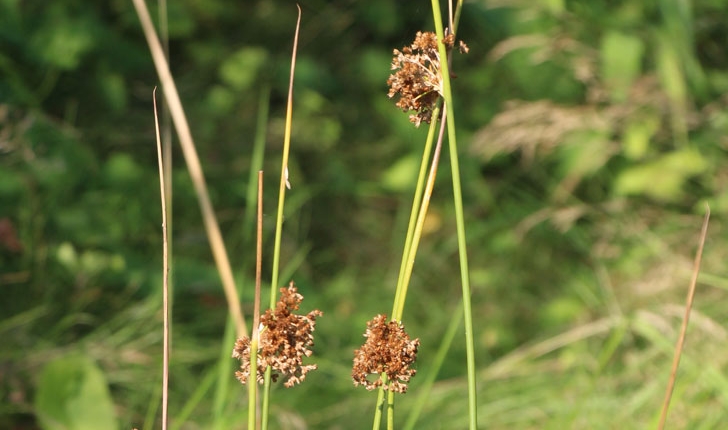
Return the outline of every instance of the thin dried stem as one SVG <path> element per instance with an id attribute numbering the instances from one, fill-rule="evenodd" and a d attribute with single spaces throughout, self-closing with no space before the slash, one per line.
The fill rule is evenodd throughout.
<path id="1" fill-rule="evenodd" d="M 167 430 L 168 414 L 168 399 L 170 338 L 169 334 L 170 330 L 169 323 L 169 285 L 168 281 L 169 275 L 167 231 L 167 218 L 165 188 L 165 180 L 159 124 L 156 100 L 156 86 L 153 92 L 155 126 L 159 172 L 162 220 L 163 256 L 163 376 L 162 399 L 162 429 Z"/>
<path id="2" fill-rule="evenodd" d="M 161 45 L 144 0 L 132 0 L 142 26 L 156 69 L 164 90 L 163 93 L 167 102 L 180 142 L 183 153 L 198 199 L 203 218 L 204 224 L 218 271 L 220 275 L 230 314 L 235 322 L 238 337 L 245 336 L 247 330 L 233 276 L 231 267 L 214 210 L 210 198 L 198 154 L 195 148 L 190 129 L 172 76 Z"/>
<path id="3" fill-rule="evenodd" d="M 710 215 L 710 208 L 706 204 L 706 210 L 700 236 L 699 243 L 694 262 L 692 277 L 686 301 L 685 311 L 680 332 L 675 348 L 671 372 L 666 391 L 661 413 L 658 429 L 663 430 L 665 426 L 669 406 L 673 391 L 681 356 L 683 349 L 686 336 L 687 328 L 695 294 L 696 287 L 702 259 L 702 255 L 707 235 L 707 231 Z"/>

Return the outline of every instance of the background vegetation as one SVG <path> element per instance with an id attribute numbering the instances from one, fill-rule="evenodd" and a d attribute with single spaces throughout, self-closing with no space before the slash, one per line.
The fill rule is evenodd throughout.
<path id="1" fill-rule="evenodd" d="M 455 57 L 454 97 L 457 104 L 478 353 L 480 422 L 487 428 L 649 428 L 658 418 L 705 202 L 713 211 L 695 308 L 670 415 L 671 428 L 716 428 L 728 419 L 728 392 L 725 307 L 728 284 L 723 216 L 728 212 L 728 50 L 728 4 L 724 1 L 499 1 L 466 1 L 459 36 L 471 47 L 469 55 Z M 110 428 L 153 428 L 160 398 L 162 325 L 160 216 L 151 98 L 157 79 L 131 1 L 2 1 L 0 7 L 0 428 L 52 428 L 46 417 L 65 416 L 68 424 L 94 418 Z M 273 424 L 284 429 L 369 427 L 374 397 L 350 383 L 350 364 L 367 320 L 391 306 L 417 162 L 424 137 L 385 96 L 392 50 L 410 43 L 417 30 L 432 30 L 429 4 L 380 0 L 363 2 L 302 0 L 303 17 L 296 80 L 290 191 L 283 240 L 284 279 L 295 278 L 308 309 L 321 308 L 315 348 L 318 368 L 301 387 L 274 392 Z M 254 248 L 243 221 L 249 166 L 261 98 L 271 89 L 265 168 L 271 184 L 277 179 L 295 6 L 290 1 L 187 0 L 168 4 L 171 66 L 192 127 L 248 316 L 251 312 Z M 170 411 L 175 428 L 243 428 L 246 396 L 243 386 L 217 384 L 217 374 L 233 376 L 235 360 L 219 361 L 233 346 L 225 343 L 226 307 L 183 158 L 174 148 L 174 300 Z M 461 296 L 448 169 L 441 170 L 404 317 L 408 332 L 423 341 L 417 367 L 426 374 Z M 417 429 L 465 428 L 464 344 L 453 344 Z M 407 411 L 425 378 L 415 378 L 398 411 Z M 267 233 L 272 232 L 276 194 L 268 186 Z"/>

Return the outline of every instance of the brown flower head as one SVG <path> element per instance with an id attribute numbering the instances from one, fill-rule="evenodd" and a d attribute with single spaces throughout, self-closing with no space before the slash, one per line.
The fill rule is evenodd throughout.
<path id="1" fill-rule="evenodd" d="M 391 69 L 396 70 L 395 74 L 391 75 L 386 83 L 391 87 L 387 95 L 391 98 L 398 94 L 399 96 L 396 106 L 406 112 L 412 110 L 418 113 L 410 115 L 410 121 L 418 126 L 423 122 L 430 123 L 433 109 L 442 93 L 440 59 L 438 50 L 436 33 L 430 32 L 418 32 L 413 43 L 401 50 L 394 49 Z M 448 49 L 453 48 L 455 40 L 453 34 L 448 34 L 443 42 Z"/>
<path id="2" fill-rule="evenodd" d="M 396 321 L 387 322 L 387 315 L 378 315 L 367 323 L 367 329 L 364 335 L 367 339 L 363 346 L 355 351 L 352 375 L 355 386 L 364 385 L 367 390 L 372 390 L 382 385 L 383 381 L 380 375 L 387 374 L 387 382 L 383 388 L 402 393 L 407 392 L 407 384 L 417 371 L 410 366 L 415 362 L 420 339 L 410 340 L 409 335 L 405 332 L 403 324 Z M 379 375 L 374 381 L 367 378 L 371 375 Z"/>
<path id="3" fill-rule="evenodd" d="M 274 382 L 281 375 L 287 378 L 283 386 L 290 387 L 303 381 L 308 372 L 317 368 L 316 364 L 302 365 L 303 357 L 308 357 L 312 355 L 310 347 L 314 345 L 312 332 L 315 328 L 315 318 L 324 314 L 319 310 L 314 310 L 305 315 L 297 315 L 292 312 L 297 310 L 304 297 L 297 292 L 295 284 L 291 281 L 288 288 L 280 288 L 281 295 L 275 310 L 268 310 L 261 318 L 257 365 L 257 381 L 262 384 L 265 370 L 269 365 L 273 370 L 271 378 Z M 235 373 L 238 380 L 243 384 L 247 383 L 250 372 L 250 338 L 244 337 L 237 340 L 233 352 L 233 357 L 241 360 L 240 370 Z"/>

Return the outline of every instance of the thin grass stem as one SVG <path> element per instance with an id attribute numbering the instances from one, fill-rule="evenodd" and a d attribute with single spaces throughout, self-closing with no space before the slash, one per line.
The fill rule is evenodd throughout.
<path id="1" fill-rule="evenodd" d="M 172 123 L 169 108 L 163 99 L 160 104 L 161 112 L 160 131 L 162 146 L 162 156 L 165 186 L 167 221 L 167 233 L 169 272 L 168 276 L 169 294 L 169 311 L 172 313 L 174 297 L 174 289 L 173 242 L 173 237 L 171 233 L 173 230 L 173 185 L 172 172 L 173 160 L 172 141 L 173 137 L 172 132 Z M 170 58 L 169 41 L 168 8 L 167 0 L 160 0 L 158 4 L 159 28 L 165 57 L 168 63 Z M 171 331 L 172 327 L 170 327 L 170 349 L 172 340 Z"/>
<path id="2" fill-rule="evenodd" d="M 456 133 L 453 98 L 451 88 L 448 61 L 441 61 L 442 95 L 444 99 L 447 117 L 447 126 L 452 178 L 458 242 L 465 327 L 467 367 L 469 424 L 471 430 L 477 430 L 477 394 L 475 360 L 470 283 L 462 195 Z M 433 19 L 438 40 L 438 49 L 440 58 L 446 59 L 448 54 L 444 41 L 445 36 L 443 28 L 439 0 L 432 0 Z"/>
<path id="3" fill-rule="evenodd" d="M 162 221 L 163 259 L 163 370 L 162 393 L 162 429 L 167 430 L 168 418 L 169 373 L 170 335 L 169 306 L 169 266 L 167 232 L 167 224 L 164 165 L 162 155 L 162 147 L 160 134 L 156 100 L 156 86 L 153 91 L 155 126 L 159 172 Z"/>
<path id="4" fill-rule="evenodd" d="M 684 345 L 689 319 L 693 304 L 702 257 L 704 247 L 707 234 L 707 230 L 710 217 L 710 208 L 706 204 L 706 211 L 700 235 L 698 248 L 696 252 L 691 280 L 686 300 L 685 311 L 678 339 L 676 343 L 671 371 L 666 390 L 658 426 L 658 430 L 663 430 L 665 426 L 671 398 Z"/>
<path id="5" fill-rule="evenodd" d="M 416 255 L 434 187 L 441 152 L 446 112 L 443 112 L 441 125 L 439 134 L 432 158 L 430 169 L 417 217 L 410 247 L 407 253 L 407 259 L 401 286 L 398 284 L 399 299 L 397 304 L 398 306 L 393 312 L 392 320 L 401 321 L 406 297 L 414 265 Z"/>
<path id="6" fill-rule="evenodd" d="M 281 166 L 281 172 L 279 188 L 279 195 L 276 222 L 271 282 L 270 301 L 269 308 L 274 310 L 276 303 L 276 299 L 279 279 L 280 255 L 280 249 L 282 233 L 283 214 L 286 189 L 289 185 L 288 170 L 288 161 L 290 149 L 290 144 L 292 124 L 293 98 L 293 88 L 295 72 L 296 58 L 299 36 L 301 17 L 301 8 L 297 4 L 298 14 L 294 37 L 291 62 L 285 125 L 283 150 Z M 267 430 L 270 399 L 271 371 L 270 366 L 266 370 L 264 378 L 262 416 L 262 429 Z"/>
<path id="7" fill-rule="evenodd" d="M 425 382 L 421 385 L 418 391 L 418 396 L 406 420 L 403 430 L 410 430 L 414 429 L 417 422 L 436 380 L 440 370 L 445 362 L 445 359 L 460 326 L 463 318 L 463 307 L 460 306 L 456 314 L 452 316 L 437 352 L 429 370 L 425 378 Z"/>
<path id="8" fill-rule="evenodd" d="M 394 414 L 395 396 L 395 392 L 392 390 L 388 390 L 387 393 L 387 430 L 394 430 Z"/>
<path id="9" fill-rule="evenodd" d="M 260 310 L 262 267 L 262 239 L 263 233 L 262 229 L 263 219 L 263 172 L 261 169 L 258 173 L 257 182 L 258 186 L 256 244 L 256 266 L 255 283 L 254 316 L 250 350 L 250 364 L 248 380 L 248 389 L 249 393 L 248 406 L 248 428 L 252 429 L 256 428 L 257 391 L 257 355 L 259 340 Z"/>
<path id="10" fill-rule="evenodd" d="M 265 140 L 267 132 L 267 126 L 269 115 L 270 91 L 270 87 L 266 85 L 261 91 L 259 96 L 257 120 L 250 165 L 250 173 L 246 195 L 246 209 L 244 213 L 244 246 L 251 245 L 250 241 L 252 237 L 253 225 L 255 225 L 255 218 L 256 214 L 253 208 L 252 202 L 256 200 L 257 186 L 257 172 L 261 170 L 263 166 L 265 149 Z"/>
<path id="11" fill-rule="evenodd" d="M 423 151 L 422 158 L 412 204 L 401 262 L 400 267 L 393 306 L 392 315 L 395 316 L 397 309 L 401 308 L 400 304 L 403 300 L 402 294 L 403 288 L 402 288 L 406 266 L 409 259 L 409 254 L 414 234 L 416 222 L 418 215 L 418 210 L 421 203 L 430 157 L 432 150 L 436 128 L 436 121 L 432 121 L 429 126 L 428 133 Z M 439 117 L 439 106 L 433 112 L 433 118 Z"/>
<path id="12" fill-rule="evenodd" d="M 381 426 L 381 422 L 383 409 L 385 401 L 385 390 L 380 387 L 378 391 L 372 429 L 375 430 L 379 430 Z M 381 375 L 383 382 L 382 387 L 387 383 L 387 377 L 386 373 Z"/>
<path id="13" fill-rule="evenodd" d="M 256 206 L 251 203 L 257 199 L 257 176 L 263 165 L 264 158 L 265 140 L 269 111 L 270 87 L 266 85 L 261 91 L 259 96 L 257 121 L 250 166 L 250 175 L 246 192 L 246 203 L 243 218 L 243 249 L 250 249 L 256 226 Z M 225 405 L 229 403 L 227 397 L 231 395 L 229 388 L 234 379 L 230 377 L 230 351 L 227 345 L 233 344 L 235 340 L 234 333 L 230 332 L 227 326 L 221 345 L 225 345 L 221 350 L 218 363 L 219 367 L 218 379 L 215 385 L 216 389 L 213 404 L 213 415 L 217 418 L 223 416 Z M 242 268 L 243 273 L 247 273 L 248 265 L 247 259 Z M 237 396 L 237 391 L 232 395 Z"/>
<path id="14" fill-rule="evenodd" d="M 175 422 L 170 426 L 171 430 L 179 430 L 189 422 L 190 418 L 206 397 L 207 393 L 212 389 L 216 380 L 216 372 L 210 371 L 198 381 L 195 389 L 184 404 L 177 413 L 175 413 Z"/>
<path id="15" fill-rule="evenodd" d="M 291 60 L 290 74 L 287 103 L 285 125 L 283 150 L 281 166 L 281 172 L 279 188 L 279 195 L 276 222 L 276 226 L 274 246 L 273 265 L 271 280 L 270 309 L 275 307 L 277 292 L 280 261 L 280 249 L 282 233 L 283 214 L 286 190 L 289 183 L 288 174 L 288 160 L 289 156 L 292 124 L 293 98 L 293 89 L 295 70 L 297 48 L 300 28 L 301 12 L 300 6 L 297 5 L 298 9 L 298 17 L 294 36 L 293 49 Z"/>

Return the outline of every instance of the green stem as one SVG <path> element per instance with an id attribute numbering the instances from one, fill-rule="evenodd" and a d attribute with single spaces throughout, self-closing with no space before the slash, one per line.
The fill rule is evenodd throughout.
<path id="1" fill-rule="evenodd" d="M 432 149 L 436 127 L 436 121 L 432 121 L 429 128 L 426 142 L 423 153 L 416 188 L 414 195 L 402 257 L 396 290 L 392 313 L 392 319 L 399 320 L 395 315 L 401 315 L 401 309 L 403 308 L 406 288 L 404 282 L 407 263 L 411 254 L 412 243 L 415 233 L 420 204 L 421 204 L 429 160 Z M 432 118 L 438 118 L 440 110 L 438 106 L 433 112 Z"/>
<path id="2" fill-rule="evenodd" d="M 387 430 L 394 430 L 394 406 L 395 394 L 393 390 L 388 390 L 387 395 Z"/>
<path id="3" fill-rule="evenodd" d="M 250 171 L 246 193 L 246 206 L 243 219 L 244 235 L 243 245 L 247 250 L 252 244 L 253 233 L 255 228 L 255 218 L 256 212 L 253 204 L 256 200 L 257 190 L 257 181 L 258 171 L 263 169 L 265 146 L 265 140 L 267 132 L 267 126 L 269 115 L 270 87 L 266 84 L 260 92 L 258 106 L 258 113 L 251 157 L 250 166 Z"/>
<path id="4" fill-rule="evenodd" d="M 402 430 L 413 430 L 422 411 L 438 375 L 443 365 L 448 352 L 462 321 L 463 315 L 463 308 L 459 307 L 457 314 L 453 315 L 442 341 L 431 366 L 418 392 L 418 396 Z"/>
<path id="5" fill-rule="evenodd" d="M 393 313 L 392 320 L 401 321 L 406 296 L 413 269 L 415 258 L 421 237 L 422 231 L 429 206 L 436 177 L 442 145 L 445 115 L 443 115 L 440 132 L 435 149 L 427 181 L 416 221 L 412 239 L 409 249 L 406 253 L 407 259 L 400 286 L 398 284 L 399 299 L 397 303 L 397 307 Z M 435 108 L 435 112 L 439 114 L 439 110 Z"/>
<path id="6" fill-rule="evenodd" d="M 373 430 L 379 430 L 381 423 L 382 412 L 384 404 L 384 389 L 380 386 L 377 397 L 373 425 Z M 387 383 L 387 378 L 386 374 L 380 375 L 383 385 Z"/>
<path id="7" fill-rule="evenodd" d="M 297 5 L 298 11 L 298 15 L 292 51 L 285 126 L 283 152 L 282 157 L 276 225 L 272 273 L 271 280 L 270 303 L 270 309 L 275 309 L 278 285 L 278 281 L 280 261 L 280 247 L 281 243 L 283 215 L 286 187 L 288 183 L 288 162 L 290 147 L 292 117 L 293 105 L 293 87 L 295 71 L 296 59 L 301 17 L 301 8 Z M 270 400 L 271 373 L 271 369 L 269 366 L 265 372 L 263 392 L 262 421 L 262 430 L 267 430 L 268 424 L 268 416 Z"/>
<path id="8" fill-rule="evenodd" d="M 257 358 L 258 338 L 256 336 L 252 338 L 250 345 L 250 371 L 248 379 L 248 429 L 256 429 L 256 415 L 257 393 Z M 253 326 L 253 332 L 257 331 L 257 327 Z"/>
<path id="9" fill-rule="evenodd" d="M 447 59 L 448 52 L 443 42 L 445 36 L 442 24 L 442 19 L 438 0 L 432 0 L 433 17 L 438 41 L 438 49 L 441 60 L 442 95 L 445 101 L 447 120 L 448 137 L 450 152 L 457 234 L 461 276 L 463 306 L 465 325 L 468 386 L 469 428 L 473 430 L 477 430 L 477 393 L 475 367 L 475 361 L 470 283 L 469 276 L 462 196 L 456 134 L 453 99 L 451 90 L 449 69 Z"/>

